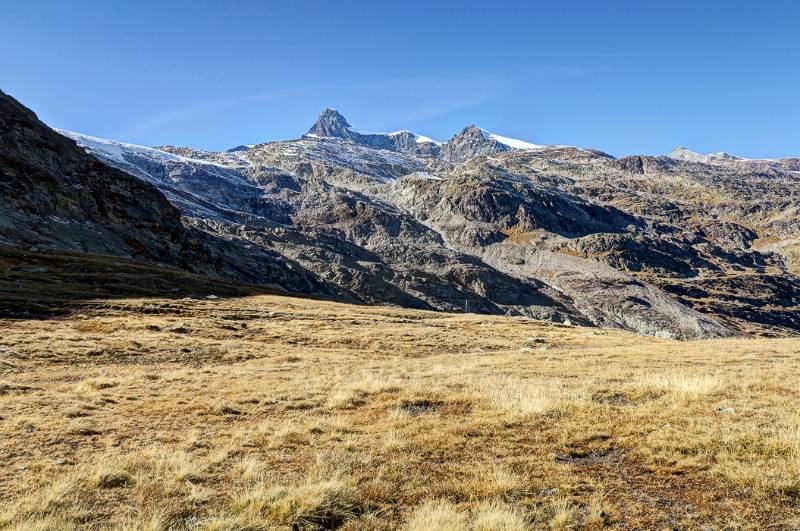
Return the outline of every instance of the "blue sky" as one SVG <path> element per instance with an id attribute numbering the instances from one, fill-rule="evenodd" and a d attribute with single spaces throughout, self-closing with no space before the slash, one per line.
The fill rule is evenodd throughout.
<path id="1" fill-rule="evenodd" d="M 559 143 L 599 148 L 616 155 L 667 152 L 679 143 L 702 152 L 724 150 L 751 157 L 800 156 L 800 1 L 594 1 L 550 2 L 428 1 L 376 2 L 360 1 L 99 1 L 0 0 L 4 31 L 0 35 L 0 88 L 36 111 L 49 125 L 146 145 L 173 144 L 220 150 L 239 144 L 296 137 L 305 132 L 323 107 L 336 107 L 359 129 L 376 131 L 409 129 L 444 141 L 470 122 L 500 134 L 539 143 Z"/>

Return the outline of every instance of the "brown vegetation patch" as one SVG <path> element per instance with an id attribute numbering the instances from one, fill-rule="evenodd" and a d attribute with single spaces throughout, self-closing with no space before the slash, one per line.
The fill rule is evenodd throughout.
<path id="1" fill-rule="evenodd" d="M 272 296 L 237 299 L 199 300 L 120 300 L 84 305 L 80 315 L 48 320 L 1 320 L 0 334 L 17 367 L 3 370 L 0 392 L 0 529 L 207 529 L 482 530 L 642 528 L 791 528 L 800 526 L 800 436 L 800 382 L 786 376 L 800 372 L 800 346 L 793 340 L 733 340 L 675 342 L 624 333 L 557 326 L 528 319 L 446 314 L 354 306 Z M 539 355 L 519 351 L 532 337 L 550 347 Z M 166 332 L 185 323 L 192 333 Z"/>

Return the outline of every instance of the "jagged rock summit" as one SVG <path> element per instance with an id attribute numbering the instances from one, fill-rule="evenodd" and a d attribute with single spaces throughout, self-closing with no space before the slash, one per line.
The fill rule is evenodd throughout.
<path id="1" fill-rule="evenodd" d="M 307 134 L 322 137 L 345 138 L 351 138 L 354 133 L 350 130 L 351 126 L 347 121 L 338 111 L 332 108 L 326 108 L 319 116 L 316 122 L 309 130 Z"/>

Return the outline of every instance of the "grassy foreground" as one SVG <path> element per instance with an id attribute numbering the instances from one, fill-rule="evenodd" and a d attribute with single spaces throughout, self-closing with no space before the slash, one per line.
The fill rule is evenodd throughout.
<path id="1" fill-rule="evenodd" d="M 676 342 L 604 330 L 558 326 L 525 319 L 370 308 L 268 295 L 211 299 L 122 299 L 84 302 L 79 310 L 53 319 L 0 319 L 0 529 L 338 529 L 478 530 L 642 528 L 800 528 L 800 343 L 797 339 Z"/>

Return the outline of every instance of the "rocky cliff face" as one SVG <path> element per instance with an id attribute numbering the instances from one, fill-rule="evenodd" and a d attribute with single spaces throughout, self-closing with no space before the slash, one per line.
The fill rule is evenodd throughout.
<path id="1" fill-rule="evenodd" d="M 12 98 L 0 92 L 0 193 L 3 199 L 0 205 L 0 239 L 29 246 L 47 244 L 67 249 L 98 253 L 123 254 L 159 261 L 169 261 L 177 259 L 185 239 L 178 210 L 153 186 L 126 173 L 109 167 L 90 157 L 72 141 L 56 133 L 39 121 L 35 115 Z"/>
<path id="2" fill-rule="evenodd" d="M 123 164 L 124 159 L 118 150 L 116 162 L 136 175 L 109 166 L 87 153 L 72 140 L 55 132 L 37 119 L 36 115 L 9 96 L 0 91 L 0 244 L 22 247 L 27 250 L 67 250 L 130 257 L 179 267 L 194 272 L 226 278 L 290 287 L 291 291 L 348 297 L 338 286 L 327 285 L 301 267 L 270 251 L 248 252 L 233 242 L 186 226 L 179 211 L 152 182 L 163 183 L 147 174 L 145 169 L 162 168 L 157 161 L 141 154 L 129 155 L 132 162 Z M 179 195 L 170 192 L 175 204 L 180 207 Z"/>
<path id="3" fill-rule="evenodd" d="M 799 280 L 792 272 L 792 243 L 800 234 L 797 212 L 800 205 L 800 184 L 788 161 L 771 161 L 767 168 L 731 159 L 698 160 L 641 156 L 616 159 L 601 151 L 564 146 L 539 146 L 492 134 L 470 125 L 443 146 L 411 132 L 359 133 L 338 112 L 328 109 L 302 139 L 244 146 L 222 154 L 169 146 L 154 149 L 117 143 L 65 132 L 102 161 L 157 187 L 183 215 L 180 227 L 228 249 L 222 270 L 243 263 L 239 276 L 256 278 L 254 264 L 268 258 L 275 267 L 271 281 L 294 290 L 293 283 L 346 300 L 443 310 L 519 314 L 546 319 L 629 329 L 645 334 L 679 338 L 714 337 L 740 332 L 786 334 L 800 329 L 797 316 Z M 743 281 L 756 288 L 746 295 L 737 290 Z M 757 292 L 770 299 L 768 304 L 759 303 Z"/>

